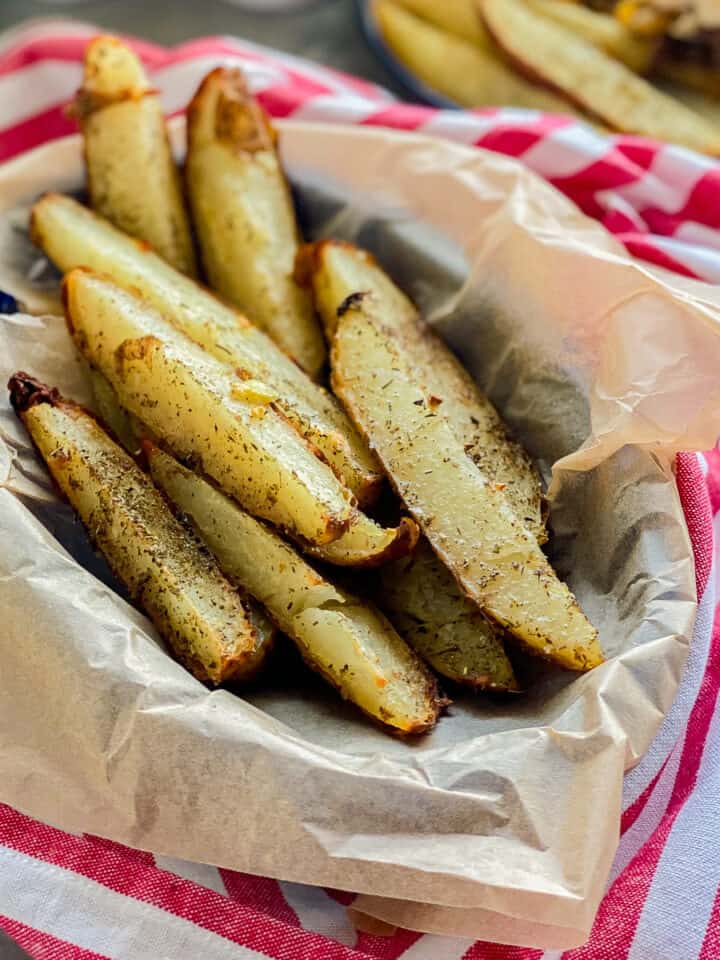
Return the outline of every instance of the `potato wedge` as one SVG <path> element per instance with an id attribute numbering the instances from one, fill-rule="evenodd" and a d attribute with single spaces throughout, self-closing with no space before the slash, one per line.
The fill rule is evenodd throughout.
<path id="1" fill-rule="evenodd" d="M 513 71 L 491 50 L 482 48 L 469 40 L 463 40 L 419 18 L 392 0 L 373 0 L 372 7 L 385 42 L 406 68 L 430 88 L 461 105 L 471 107 L 510 105 L 566 114 L 576 113 L 570 103 L 545 90 L 537 88 Z"/>
<path id="2" fill-rule="evenodd" d="M 324 241 L 304 247 L 298 262 L 298 274 L 312 287 L 317 308 L 330 337 L 337 324 L 339 311 L 358 293 L 370 293 L 386 327 L 402 339 L 403 350 L 411 361 L 427 392 L 442 400 L 438 411 L 445 417 L 462 440 L 468 453 L 489 480 L 503 487 L 505 495 L 512 508 L 541 543 L 547 540 L 540 477 L 531 459 L 521 445 L 512 439 L 496 410 L 452 352 L 434 332 L 422 326 L 416 309 L 369 253 L 351 244 L 334 241 Z"/>
<path id="3" fill-rule="evenodd" d="M 477 689 L 510 691 L 519 689 L 512 666 L 505 651 L 502 630 L 484 616 L 475 604 L 464 596 L 451 574 L 432 551 L 427 541 L 423 540 L 411 556 L 394 561 L 382 568 L 376 600 L 405 641 L 438 673 L 458 683 Z"/>
<path id="4" fill-rule="evenodd" d="M 581 4 L 569 3 L 564 0 L 526 0 L 535 12 L 552 20 L 571 31 L 584 40 L 601 49 L 636 73 L 646 73 L 651 66 L 659 44 L 655 38 L 638 36 L 631 31 L 617 18 L 611 14 L 593 10 Z"/>
<path id="5" fill-rule="evenodd" d="M 135 428 L 137 421 L 120 406 L 117 396 L 111 384 L 103 374 L 91 366 L 87 364 L 87 372 L 99 418 L 102 424 L 123 447 L 127 452 L 134 456 L 140 452 L 140 439 Z"/>
<path id="6" fill-rule="evenodd" d="M 522 0 L 477 0 L 487 28 L 509 61 L 526 76 L 567 97 L 569 101 L 615 130 L 671 141 L 711 155 L 720 154 L 720 130 L 674 99 L 662 93 L 620 63 L 563 26 L 543 16 Z"/>
<path id="7" fill-rule="evenodd" d="M 120 286 L 137 292 L 177 326 L 215 357 L 233 365 L 241 376 L 259 380 L 276 391 L 276 405 L 300 433 L 317 449 L 364 506 L 375 500 L 382 486 L 382 475 L 377 462 L 333 397 L 314 383 L 261 331 L 251 325 L 244 316 L 224 304 L 202 287 L 180 274 L 154 254 L 72 199 L 56 194 L 48 194 L 34 205 L 31 226 L 34 240 L 64 273 L 81 265 L 106 274 Z"/>
<path id="8" fill-rule="evenodd" d="M 164 500 L 147 477 L 86 411 L 22 372 L 12 376 L 9 385 L 11 401 L 61 490 L 79 515 L 88 532 L 134 600 L 147 613 L 176 656 L 197 678 L 212 685 L 247 676 L 258 668 L 269 647 L 267 635 L 256 632 L 239 597 L 200 542 L 173 517 Z"/>
<path id="9" fill-rule="evenodd" d="M 465 452 L 463 442 L 419 385 L 410 362 L 372 310 L 369 296 L 359 297 L 340 319 L 331 350 L 333 387 L 358 426 L 371 441 L 400 497 L 465 593 L 493 619 L 523 641 L 529 649 L 569 669 L 586 670 L 603 661 L 597 635 L 566 585 L 558 579 L 534 538 L 514 514 L 502 492 L 487 481 Z"/>
<path id="10" fill-rule="evenodd" d="M 363 711 L 398 732 L 411 734 L 424 732 L 432 727 L 444 702 L 439 696 L 436 681 L 381 614 L 326 581 L 288 544 L 264 524 L 250 516 L 217 489 L 152 444 L 145 445 L 152 477 L 194 526 L 214 554 L 224 573 L 264 605 L 273 620 L 296 644 L 306 662 Z"/>
<path id="11" fill-rule="evenodd" d="M 380 566 L 396 558 L 404 557 L 412 552 L 419 538 L 420 532 L 417 524 L 411 517 L 403 517 L 396 527 L 384 528 L 358 511 L 351 520 L 347 531 L 339 538 L 331 543 L 319 546 L 308 544 L 302 544 L 304 551 L 326 562 L 341 566 L 370 568 Z"/>
<path id="12" fill-rule="evenodd" d="M 327 362 L 325 343 L 307 293 L 296 284 L 291 273 L 300 238 L 292 199 L 276 147 L 276 135 L 264 110 L 251 95 L 240 69 L 219 67 L 207 74 L 187 109 L 188 150 L 185 168 L 188 191 L 205 269 L 212 287 L 242 310 L 312 377 L 317 378 Z"/>
<path id="13" fill-rule="evenodd" d="M 141 419 L 157 436 L 162 436 L 179 456 L 199 458 L 207 472 L 247 509 L 314 543 L 326 543 L 338 538 L 348 526 L 354 510 L 352 495 L 270 403 L 249 398 L 231 368 L 208 354 L 143 301 L 103 278 L 83 269 L 71 271 L 64 281 L 64 296 L 69 327 L 82 356 L 108 379 L 123 407 Z"/>
<path id="14" fill-rule="evenodd" d="M 400 5 L 411 13 L 441 30 L 481 46 L 487 50 L 492 51 L 493 43 L 482 24 L 473 0 L 443 0 L 442 4 L 434 0 L 399 0 Z"/>
<path id="15" fill-rule="evenodd" d="M 142 66 L 134 52 L 115 36 L 99 36 L 90 41 L 85 51 L 83 83 L 75 97 L 74 110 L 82 129 L 89 196 L 93 208 L 129 234 L 148 243 L 157 253 L 180 271 L 194 276 L 197 272 L 189 220 L 185 209 L 180 178 L 169 144 L 160 97 L 150 86 Z"/>

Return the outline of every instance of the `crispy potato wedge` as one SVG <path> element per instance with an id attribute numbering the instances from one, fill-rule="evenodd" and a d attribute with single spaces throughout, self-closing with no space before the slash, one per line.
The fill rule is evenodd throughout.
<path id="1" fill-rule="evenodd" d="M 123 407 L 141 419 L 157 436 L 162 436 L 179 456 L 199 459 L 210 476 L 251 511 L 314 543 L 326 543 L 338 538 L 348 526 L 354 510 L 352 495 L 284 418 L 269 403 L 250 398 L 233 371 L 183 335 L 148 304 L 104 278 L 83 269 L 70 271 L 64 281 L 64 296 L 69 327 L 82 356 L 108 379 Z"/>
<path id="2" fill-rule="evenodd" d="M 453 577 L 424 539 L 412 555 L 386 565 L 381 571 L 377 601 L 398 631 L 416 652 L 440 675 L 472 688 L 512 692 L 518 688 L 513 669 L 505 651 L 502 630 L 484 616 L 475 604 L 464 596 Z"/>
<path id="3" fill-rule="evenodd" d="M 115 36 L 98 36 L 89 43 L 85 51 L 83 83 L 75 97 L 74 110 L 82 128 L 89 195 L 93 208 L 129 234 L 150 244 L 157 253 L 180 271 L 194 276 L 197 272 L 189 220 L 185 209 L 180 178 L 169 144 L 160 97 L 150 86 L 142 66 L 134 52 Z"/>
<path id="4" fill-rule="evenodd" d="M 396 527 L 384 528 L 358 511 L 351 520 L 347 531 L 339 538 L 331 543 L 319 546 L 308 544 L 302 544 L 305 551 L 311 555 L 330 563 L 341 566 L 370 568 L 380 566 L 394 559 L 406 556 L 413 551 L 421 533 L 417 524 L 411 517 L 403 517 Z"/>
<path id="5" fill-rule="evenodd" d="M 569 102 L 534 86 L 510 68 L 490 49 L 479 46 L 471 40 L 464 40 L 416 16 L 407 9 L 392 0 L 373 0 L 372 8 L 385 41 L 398 59 L 427 86 L 463 106 L 470 107 L 510 105 L 566 114 L 576 112 Z"/>
<path id="6" fill-rule="evenodd" d="M 598 637 L 566 585 L 558 579 L 533 536 L 517 517 L 496 485 L 487 481 L 465 452 L 463 442 L 418 383 L 410 361 L 372 310 L 369 296 L 359 298 L 341 317 L 331 349 L 332 385 L 352 417 L 374 446 L 393 484 L 435 550 L 466 593 L 489 616 L 520 639 L 531 650 L 569 669 L 587 670 L 603 661 Z"/>
<path id="7" fill-rule="evenodd" d="M 351 244 L 334 241 L 323 241 L 302 249 L 297 271 L 312 288 L 318 310 L 330 337 L 338 321 L 338 315 L 357 293 L 370 294 L 385 326 L 400 338 L 406 355 L 411 361 L 427 392 L 442 401 L 438 409 L 465 444 L 466 451 L 490 481 L 501 486 L 511 507 L 541 544 L 547 540 L 540 477 L 531 459 L 521 445 L 512 439 L 497 412 L 453 353 L 433 331 L 422 326 L 416 309 L 369 253 Z"/>
<path id="8" fill-rule="evenodd" d="M 608 55 L 621 62 L 636 73 L 645 73 L 650 68 L 658 48 L 658 41 L 651 37 L 641 37 L 631 31 L 617 18 L 611 14 L 593 10 L 581 4 L 569 3 L 564 0 L 526 0 L 535 12 L 552 20 L 571 31 L 584 40 L 605 51 Z"/>
<path id="9" fill-rule="evenodd" d="M 711 155 L 720 154 L 720 130 L 674 99 L 660 92 L 625 66 L 565 27 L 541 15 L 523 0 L 477 0 L 486 26 L 509 61 L 526 76 L 567 97 L 569 101 L 615 130 L 671 141 Z"/>
<path id="10" fill-rule="evenodd" d="M 217 358 L 234 366 L 239 375 L 261 381 L 276 391 L 275 404 L 302 435 L 318 450 L 363 506 L 373 503 L 380 491 L 383 480 L 379 465 L 333 397 L 316 384 L 261 331 L 251 325 L 244 316 L 224 304 L 202 287 L 180 274 L 154 254 L 72 199 L 56 194 L 48 194 L 34 205 L 31 226 L 34 240 L 64 273 L 81 265 L 106 274 L 119 286 L 136 291 L 184 332 Z"/>
<path id="11" fill-rule="evenodd" d="M 394 731 L 409 734 L 421 733 L 432 727 L 444 702 L 439 695 L 435 680 L 380 613 L 326 581 L 288 544 L 264 524 L 250 516 L 217 489 L 152 444 L 145 445 L 153 478 L 206 542 L 225 573 L 263 604 L 276 624 L 296 643 L 305 661 L 362 710 Z"/>
<path id="12" fill-rule="evenodd" d="M 257 633 L 238 594 L 222 575 L 216 564 L 197 539 L 173 517 L 164 500 L 148 478 L 85 410 L 21 372 L 12 377 L 9 384 L 11 401 L 61 490 L 79 515 L 88 532 L 134 600 L 147 613 L 176 656 L 199 679 L 212 685 L 247 676 L 257 670 L 269 647 L 267 633 Z"/>
<path id="13" fill-rule="evenodd" d="M 212 287 L 242 310 L 311 376 L 318 377 L 326 363 L 326 346 L 307 293 L 295 283 L 292 273 L 300 236 L 291 195 L 279 158 L 275 133 L 265 112 L 251 95 L 240 69 L 219 67 L 206 76 L 188 107 L 187 122 L 188 148 L 185 170 L 188 191 L 205 269 Z"/>

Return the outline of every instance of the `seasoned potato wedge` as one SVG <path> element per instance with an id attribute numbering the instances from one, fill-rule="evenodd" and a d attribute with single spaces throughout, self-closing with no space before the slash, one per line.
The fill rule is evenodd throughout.
<path id="1" fill-rule="evenodd" d="M 195 473 L 183 467 L 152 444 L 145 445 L 153 479 L 194 526 L 214 554 L 223 572 L 263 604 L 276 624 L 294 640 L 306 662 L 363 711 L 399 733 L 421 733 L 434 725 L 442 704 L 435 680 L 380 613 L 335 587 L 314 570 L 290 545 Z"/>
<path id="2" fill-rule="evenodd" d="M 339 538 L 331 543 L 319 546 L 302 544 L 306 552 L 327 562 L 342 566 L 359 567 L 376 567 L 384 564 L 393 559 L 402 557 L 412 552 L 418 540 L 420 531 L 416 522 L 411 517 L 403 517 L 396 527 L 384 528 L 358 511 L 351 520 L 347 531 Z"/>
<path id="3" fill-rule="evenodd" d="M 613 58 L 623 63 L 634 72 L 645 73 L 650 67 L 658 48 L 657 40 L 650 37 L 641 37 L 633 33 L 618 19 L 610 14 L 591 9 L 581 4 L 569 3 L 565 0 L 524 0 L 538 13 L 552 20 L 571 31 L 584 40 L 603 50 Z"/>
<path id="4" fill-rule="evenodd" d="M 394 561 L 382 568 L 377 601 L 398 631 L 416 652 L 439 674 L 461 684 L 475 688 L 501 691 L 518 689 L 512 666 L 505 651 L 502 630 L 484 616 L 475 604 L 464 596 L 451 574 L 436 556 L 426 541 L 422 542 L 411 556 Z"/>
<path id="5" fill-rule="evenodd" d="M 108 379 L 124 408 L 137 416 L 181 456 L 199 459 L 208 473 L 247 509 L 315 543 L 326 543 L 338 538 L 348 526 L 353 512 L 352 495 L 269 402 L 249 397 L 230 366 L 220 362 L 192 342 L 146 303 L 99 276 L 79 268 L 65 277 L 64 294 L 69 328 L 82 355 Z"/>
<path id="6" fill-rule="evenodd" d="M 427 392 L 442 401 L 438 409 L 463 441 L 466 451 L 490 481 L 501 486 L 511 507 L 542 544 L 547 539 L 539 474 L 527 452 L 511 438 L 496 410 L 452 352 L 434 332 L 422 326 L 416 308 L 368 253 L 351 244 L 334 241 L 325 241 L 304 247 L 298 262 L 298 274 L 312 287 L 317 307 L 330 336 L 337 324 L 338 315 L 357 293 L 370 294 L 384 325 L 401 338 L 403 348 Z"/>
<path id="7" fill-rule="evenodd" d="M 182 196 L 181 180 L 170 149 L 160 98 L 150 86 L 140 61 L 122 41 L 113 36 L 98 36 L 89 43 L 85 52 L 83 83 L 75 98 L 75 112 L 82 128 L 89 195 L 93 208 L 131 235 L 148 243 L 162 257 L 182 272 L 195 276 L 196 268 L 191 231 Z"/>
<path id="8" fill-rule="evenodd" d="M 137 292 L 184 332 L 215 357 L 232 365 L 241 376 L 261 381 L 276 392 L 275 404 L 293 425 L 323 456 L 337 474 L 356 496 L 361 507 L 371 503 L 381 490 L 382 478 L 377 462 L 333 397 L 314 383 L 261 331 L 251 325 L 244 316 L 224 304 L 202 287 L 180 274 L 154 254 L 72 199 L 56 194 L 48 194 L 34 206 L 31 226 L 34 240 L 64 273 L 83 265 L 109 276 L 120 286 Z"/>
<path id="9" fill-rule="evenodd" d="M 524 74 L 567 97 L 569 101 L 616 130 L 671 141 L 711 155 L 720 154 L 720 130 L 674 99 L 660 92 L 626 67 L 564 26 L 542 15 L 522 0 L 478 0 L 479 8 L 487 28 L 508 59 Z"/>
<path id="10" fill-rule="evenodd" d="M 481 47 L 469 40 L 464 40 L 421 19 L 392 0 L 374 0 L 373 9 L 385 41 L 400 61 L 426 85 L 457 103 L 469 107 L 511 105 L 567 114 L 575 112 L 569 102 L 546 90 L 537 88 L 516 73 L 491 49 Z"/>
<path id="11" fill-rule="evenodd" d="M 240 69 L 218 67 L 206 76 L 187 109 L 188 150 L 185 169 L 189 196 L 205 269 L 212 287 L 242 310 L 312 377 L 317 377 L 326 363 L 325 343 L 307 293 L 295 283 L 292 275 L 299 235 L 290 191 L 277 153 L 275 132 L 262 108 L 250 94 Z"/>
<path id="12" fill-rule="evenodd" d="M 443 0 L 442 4 L 434 0 L 398 0 L 399 4 L 405 9 L 421 19 L 432 24 L 441 30 L 479 45 L 492 52 L 493 43 L 483 26 L 479 17 L 473 0 Z"/>
<path id="13" fill-rule="evenodd" d="M 371 309 L 371 300 L 368 296 L 359 298 L 343 313 L 331 349 L 332 385 L 356 423 L 372 443 L 396 489 L 435 550 L 465 591 L 487 614 L 539 654 L 569 669 L 586 670 L 603 661 L 597 635 L 566 585 L 558 579 L 533 536 L 516 517 L 498 486 L 487 481 L 465 452 L 463 442 L 418 383 L 411 363 Z"/>
<path id="14" fill-rule="evenodd" d="M 88 532 L 134 600 L 143 608 L 178 658 L 199 679 L 212 685 L 246 676 L 257 669 L 268 650 L 270 635 L 256 632 L 238 594 L 221 574 L 214 561 L 197 540 L 173 517 L 161 495 L 132 459 L 106 435 L 92 416 L 27 375 L 18 372 L 8 383 L 12 402 L 56 482 L 79 515 Z"/>

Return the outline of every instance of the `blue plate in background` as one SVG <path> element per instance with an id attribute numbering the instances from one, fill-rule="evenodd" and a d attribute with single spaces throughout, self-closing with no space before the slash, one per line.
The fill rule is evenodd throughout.
<path id="1" fill-rule="evenodd" d="M 355 0 L 363 32 L 368 44 L 374 53 L 407 93 L 409 99 L 445 109 L 461 109 L 460 105 L 429 87 L 407 68 L 396 56 L 384 39 L 376 19 L 372 11 L 372 0 Z"/>

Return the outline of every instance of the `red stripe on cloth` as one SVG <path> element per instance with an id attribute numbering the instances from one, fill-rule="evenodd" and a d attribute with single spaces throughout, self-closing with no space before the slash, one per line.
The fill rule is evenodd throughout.
<path id="1" fill-rule="evenodd" d="M 0 929 L 7 933 L 33 960 L 111 960 L 105 956 L 92 951 L 85 950 L 66 941 L 57 938 L 47 933 L 35 929 L 11 918 L 0 915 Z"/>
<path id="2" fill-rule="evenodd" d="M 686 520 L 694 554 L 697 593 L 699 597 L 703 597 L 712 566 L 714 546 L 713 529 L 713 514 L 720 510 L 720 452 L 716 450 L 712 453 L 706 454 L 709 466 L 707 481 L 702 472 L 697 457 L 694 453 L 680 453 L 676 458 L 676 477 L 679 495 Z M 717 487 L 717 499 L 714 505 L 710 493 L 712 485 Z"/>
<path id="3" fill-rule="evenodd" d="M 361 120 L 361 125 L 388 127 L 394 129 L 413 131 L 437 114 L 437 110 L 419 105 L 411 104 L 391 104 Z"/>
<path id="4" fill-rule="evenodd" d="M 719 890 L 714 902 L 706 933 L 698 960 L 718 960 L 720 957 L 720 890 Z"/>
<path id="5" fill-rule="evenodd" d="M 496 127 L 480 136 L 475 142 L 476 146 L 502 153 L 509 156 L 520 158 L 531 148 L 553 132 L 573 124 L 573 119 L 562 115 L 542 114 L 535 119 L 521 124 L 513 123 L 501 113 Z M 499 112 L 500 111 L 476 111 L 487 117 Z"/>
<path id="6" fill-rule="evenodd" d="M 716 448 L 704 454 L 708 464 L 708 474 L 706 479 L 712 513 L 713 515 L 720 512 L 720 449 Z"/>
<path id="7" fill-rule="evenodd" d="M 463 960 L 541 960 L 543 952 L 539 950 L 479 941 L 464 955 Z"/>
<path id="8" fill-rule="evenodd" d="M 0 843 L 45 862 L 69 869 L 126 896 L 142 901 L 181 917 L 238 944 L 282 960 L 293 960 L 307 951 L 307 956 L 320 956 L 325 960 L 357 960 L 359 954 L 340 944 L 291 924 L 285 923 L 234 900 L 138 859 L 136 853 L 121 845 L 89 836 L 75 837 L 36 821 L 8 807 L 0 805 Z"/>
<path id="9" fill-rule="evenodd" d="M 617 234 L 618 238 L 632 255 L 639 258 L 685 276 L 697 279 L 703 279 L 689 267 L 673 257 L 665 251 L 653 244 L 652 239 L 639 233 L 631 234 Z"/>
<path id="10" fill-rule="evenodd" d="M 15 125 L 0 131 L 0 161 L 4 161 L 43 143 L 77 131 L 77 125 L 75 121 L 65 115 L 65 102 L 54 106 Z"/>
<path id="11" fill-rule="evenodd" d="M 659 148 L 657 144 L 639 137 L 624 135 L 618 135 L 613 138 L 614 149 L 642 171 L 647 171 L 655 159 Z"/>
<path id="12" fill-rule="evenodd" d="M 376 936 L 359 931 L 356 946 L 357 951 L 363 958 L 368 957 L 374 960 L 402 960 L 404 954 L 415 943 L 422 938 L 422 934 L 399 928 L 392 936 Z"/>
<path id="13" fill-rule="evenodd" d="M 231 899 L 257 911 L 262 914 L 293 926 L 300 926 L 298 917 L 288 904 L 280 889 L 278 882 L 274 879 L 256 876 L 241 872 L 221 868 L 219 871 L 228 895 Z"/>

